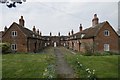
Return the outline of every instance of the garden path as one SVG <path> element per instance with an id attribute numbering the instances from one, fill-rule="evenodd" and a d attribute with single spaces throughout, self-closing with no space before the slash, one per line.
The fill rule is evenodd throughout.
<path id="1" fill-rule="evenodd" d="M 64 58 L 63 52 L 58 48 L 55 48 L 54 51 L 54 53 L 56 57 L 56 68 L 55 66 L 56 70 L 57 76 L 59 78 L 74 78 L 74 71 L 68 64 Z"/>

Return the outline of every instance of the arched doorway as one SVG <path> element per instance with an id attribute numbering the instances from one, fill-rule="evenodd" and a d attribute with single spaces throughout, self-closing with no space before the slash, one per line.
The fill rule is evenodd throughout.
<path id="1" fill-rule="evenodd" d="M 54 47 L 57 47 L 57 43 L 55 41 L 54 43 Z"/>

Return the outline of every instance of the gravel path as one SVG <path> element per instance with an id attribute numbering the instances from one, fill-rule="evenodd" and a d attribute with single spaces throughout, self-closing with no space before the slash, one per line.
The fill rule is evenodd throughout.
<path id="1" fill-rule="evenodd" d="M 56 54 L 56 69 L 57 77 L 60 78 L 74 78 L 74 71 L 73 70 L 68 64 L 65 60 L 64 57 L 63 52 L 61 52 L 59 48 L 55 48 L 54 51 L 55 56 Z"/>

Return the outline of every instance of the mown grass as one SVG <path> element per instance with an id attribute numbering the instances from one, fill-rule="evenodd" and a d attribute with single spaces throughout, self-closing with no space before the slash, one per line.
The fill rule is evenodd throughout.
<path id="1" fill-rule="evenodd" d="M 48 78 L 49 76 L 51 77 L 55 77 L 55 74 L 53 68 L 54 68 L 55 58 L 53 57 L 55 57 L 53 53 L 53 48 L 48 48 L 39 53 L 31 53 L 25 54 L 23 53 L 19 54 L 21 53 L 17 54 L 8 54 L 2 55 L 2 77 L 5 78 Z M 52 70 L 53 70 L 53 71 L 49 71 Z"/>
<path id="2" fill-rule="evenodd" d="M 86 72 L 85 69 L 89 68 L 91 70 L 95 70 L 95 74 L 97 78 L 118 78 L 118 57 L 120 57 L 120 55 L 116 55 L 102 56 L 85 56 L 78 54 L 74 54 L 70 52 L 72 51 L 68 50 L 64 49 L 66 48 L 61 48 L 61 50 L 65 53 L 65 57 L 67 61 L 74 69 L 77 77 L 82 78 L 87 78 Z M 78 64 L 75 62 L 80 62 L 78 63 L 82 64 L 82 68 L 78 67 Z"/>

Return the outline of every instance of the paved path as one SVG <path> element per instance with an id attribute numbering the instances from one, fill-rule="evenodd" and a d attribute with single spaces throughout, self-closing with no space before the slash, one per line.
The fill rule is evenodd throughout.
<path id="1" fill-rule="evenodd" d="M 54 51 L 54 52 L 56 56 L 56 69 L 57 77 L 60 78 L 74 78 L 74 71 L 73 70 L 68 64 L 65 60 L 64 57 L 63 52 L 61 52 L 59 48 L 55 48 Z"/>

